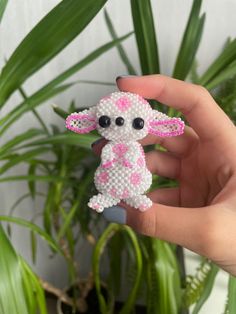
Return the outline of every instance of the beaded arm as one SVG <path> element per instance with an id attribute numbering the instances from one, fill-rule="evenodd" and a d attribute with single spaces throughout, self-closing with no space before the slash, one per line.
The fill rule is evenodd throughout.
<path id="1" fill-rule="evenodd" d="M 113 151 L 112 150 L 112 145 L 111 143 L 107 143 L 103 148 L 102 150 L 101 157 L 101 167 L 104 168 L 108 168 L 112 167 L 114 162 L 115 162 L 115 155 Z"/>
<path id="2" fill-rule="evenodd" d="M 125 156 L 125 166 L 130 168 L 143 167 L 145 164 L 145 157 L 143 149 L 140 143 L 136 142 L 130 142 L 132 143 L 128 143 L 129 150 L 128 150 L 126 155 Z"/>

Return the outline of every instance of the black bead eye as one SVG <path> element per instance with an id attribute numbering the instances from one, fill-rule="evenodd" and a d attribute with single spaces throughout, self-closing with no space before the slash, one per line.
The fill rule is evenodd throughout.
<path id="1" fill-rule="evenodd" d="M 118 126 L 122 126 L 124 123 L 124 118 L 120 117 L 117 117 L 115 121 L 116 125 Z"/>
<path id="2" fill-rule="evenodd" d="M 100 126 L 103 128 L 106 128 L 110 126 L 111 122 L 111 120 L 108 116 L 104 115 L 100 117 L 98 121 Z"/>
<path id="3" fill-rule="evenodd" d="M 141 130 L 144 126 L 144 121 L 143 119 L 138 117 L 139 118 L 136 118 L 134 119 L 132 124 L 134 129 Z"/>

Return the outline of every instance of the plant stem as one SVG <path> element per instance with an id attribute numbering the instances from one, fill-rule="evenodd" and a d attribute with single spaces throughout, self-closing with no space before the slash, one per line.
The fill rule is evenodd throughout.
<path id="1" fill-rule="evenodd" d="M 178 245 L 176 248 L 176 257 L 178 261 L 180 269 L 180 273 L 181 285 L 182 288 L 185 288 L 185 286 L 186 271 L 184 257 L 183 247 L 182 247 Z M 189 310 L 187 309 L 181 309 L 181 314 L 189 314 Z"/>
<path id="2" fill-rule="evenodd" d="M 64 303 L 65 303 L 71 306 L 72 307 L 74 307 L 75 303 L 73 299 L 68 296 L 64 291 L 54 286 L 50 283 L 46 281 L 41 278 L 39 278 L 41 284 L 43 289 L 49 293 L 53 294 L 54 295 L 60 300 Z M 78 299 L 76 302 L 76 306 L 80 311 L 85 312 L 87 308 L 87 304 L 86 304 L 84 299 L 82 298 L 78 298 Z"/>
<path id="3" fill-rule="evenodd" d="M 73 300 L 69 297 L 68 296 L 64 291 L 54 286 L 50 283 L 46 281 L 41 278 L 39 279 L 43 289 L 48 292 L 54 295 L 63 302 L 71 306 L 75 305 L 74 304 Z"/>
<path id="4" fill-rule="evenodd" d="M 31 109 L 36 118 L 42 127 L 48 135 L 50 134 L 48 128 L 47 130 L 46 124 L 45 124 L 36 110 L 37 109 L 32 108 L 34 109 Z M 26 99 L 28 98 L 25 92 L 22 87 L 19 87 L 19 91 L 24 100 L 28 100 Z"/>

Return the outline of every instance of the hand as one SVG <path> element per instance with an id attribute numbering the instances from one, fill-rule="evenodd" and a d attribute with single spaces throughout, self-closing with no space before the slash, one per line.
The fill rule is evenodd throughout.
<path id="1" fill-rule="evenodd" d="M 120 90 L 137 93 L 148 99 L 155 99 L 182 112 L 189 124 L 182 136 L 171 138 L 161 138 L 151 135 L 139 142 L 143 145 L 161 144 L 168 152 L 153 151 L 146 153 L 146 163 L 150 171 L 164 177 L 173 178 L 179 182 L 179 188 L 164 188 L 153 191 L 149 195 L 153 202 L 153 206 L 145 212 L 141 212 L 122 203 L 121 205 L 126 211 L 121 208 L 123 222 L 130 226 L 138 232 L 150 236 L 159 238 L 180 245 L 209 258 L 222 268 L 232 274 L 236 275 L 236 146 L 236 133 L 235 126 L 215 102 L 208 92 L 202 87 L 159 75 L 152 75 L 140 77 L 118 77 L 117 84 Z M 98 152 L 103 143 L 94 146 L 94 150 Z M 116 218 L 111 220 L 119 221 L 116 207 Z"/>

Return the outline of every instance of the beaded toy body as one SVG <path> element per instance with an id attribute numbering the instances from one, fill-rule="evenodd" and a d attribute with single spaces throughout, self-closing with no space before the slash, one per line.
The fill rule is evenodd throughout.
<path id="1" fill-rule="evenodd" d="M 97 105 L 78 113 L 73 113 L 66 118 L 66 127 L 71 130 L 77 133 L 87 133 L 95 129 L 109 142 L 103 147 L 101 155 L 101 162 L 95 173 L 94 179 L 96 188 L 100 193 L 92 197 L 89 201 L 88 206 L 98 212 L 102 212 L 106 208 L 118 204 L 121 200 L 130 205 L 142 211 L 146 210 L 152 205 L 152 201 L 144 194 L 150 186 L 152 182 L 152 177 L 150 172 L 146 166 L 144 151 L 138 140 L 142 139 L 149 133 L 162 137 L 176 136 L 182 134 L 184 130 L 184 122 L 179 118 L 171 118 L 160 112 L 152 109 L 148 102 L 143 98 L 136 94 L 125 92 L 115 92 L 101 99 Z"/>

